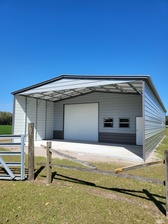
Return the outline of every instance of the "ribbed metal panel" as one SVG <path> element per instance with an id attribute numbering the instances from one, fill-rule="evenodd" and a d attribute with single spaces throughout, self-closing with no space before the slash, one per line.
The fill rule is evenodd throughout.
<path id="1" fill-rule="evenodd" d="M 53 138 L 53 134 L 54 124 L 53 122 L 54 118 L 54 103 L 52 102 L 48 102 L 47 100 L 46 105 L 46 130 L 45 137 L 46 139 L 50 139 Z"/>
<path id="2" fill-rule="evenodd" d="M 37 127 L 35 127 L 37 135 L 36 136 L 36 140 L 46 139 L 45 138 L 45 124 L 46 108 L 46 102 L 41 100 L 38 100 L 37 103 L 37 117 L 36 119 Z"/>
<path id="3" fill-rule="evenodd" d="M 57 91 L 74 89 L 90 87 L 107 85 L 114 84 L 124 83 L 127 81 L 123 80 L 98 80 L 100 79 L 95 80 L 87 79 L 88 80 L 76 79 L 65 79 L 58 80 L 54 82 L 43 85 L 39 87 L 34 88 L 30 90 L 28 90 L 24 92 L 22 92 L 22 94 L 27 95 L 36 93 L 39 94 L 43 92 Z"/>
<path id="4" fill-rule="evenodd" d="M 166 116 L 165 112 L 156 99 L 155 95 L 153 93 L 149 87 L 145 82 L 144 85 L 144 114 L 145 130 L 144 149 L 144 159 L 145 161 L 150 154 L 155 148 L 163 138 L 165 135 L 165 116 Z"/>
<path id="5" fill-rule="evenodd" d="M 36 137 L 36 124 L 37 126 L 36 119 L 37 108 L 36 105 L 36 99 L 28 97 L 27 96 L 26 103 L 26 111 L 24 111 L 25 115 L 27 119 L 26 120 L 26 141 L 28 141 L 28 124 L 30 123 L 34 123 L 34 137 Z"/>
<path id="6" fill-rule="evenodd" d="M 14 123 L 13 128 L 13 133 L 16 135 L 23 133 L 25 134 L 25 116 L 26 118 L 25 111 L 25 98 L 24 96 L 20 96 L 16 95 L 14 101 L 15 99 L 15 106 L 14 110 L 15 108 L 14 115 L 15 115 L 14 118 L 13 125 Z"/>
<path id="7" fill-rule="evenodd" d="M 98 140 L 99 142 L 108 143 L 124 144 L 135 145 L 136 143 L 136 135 L 134 134 L 118 133 L 111 133 L 99 132 L 99 138 Z M 64 132 L 62 131 L 54 130 L 53 134 L 53 138 L 56 139 L 64 139 Z"/>
<path id="8" fill-rule="evenodd" d="M 98 131 L 102 133 L 106 133 L 108 134 L 105 136 L 110 136 L 108 133 L 115 133 L 119 135 L 117 136 L 122 136 L 119 134 L 133 134 L 133 136 L 136 132 L 136 117 L 141 117 L 142 115 L 142 97 L 139 95 L 116 94 L 115 94 L 109 93 L 93 93 L 89 94 L 67 100 L 62 101 L 55 103 L 54 116 L 54 130 L 58 131 L 54 133 L 55 137 L 57 132 L 59 137 L 60 138 L 59 130 L 61 133 L 61 138 L 62 136 L 62 132 L 64 128 L 63 125 L 64 116 L 63 118 L 64 110 L 64 105 L 68 104 L 89 103 L 95 103 L 95 102 L 99 103 L 99 129 Z M 121 118 L 122 117 L 128 117 L 130 121 L 130 127 L 128 128 L 119 128 L 119 118 Z M 113 119 L 113 127 L 111 128 L 105 128 L 104 125 L 104 118 L 106 118 L 107 117 L 112 117 Z M 135 140 L 131 140 L 132 143 Z M 103 140 L 102 137 L 101 140 Z M 106 135 L 101 135 L 104 136 Z"/>
<path id="9" fill-rule="evenodd" d="M 99 132 L 99 142 L 110 143 L 122 144 L 126 144 L 135 145 L 136 143 L 136 134 L 119 133 L 109 133 Z"/>
<path id="10" fill-rule="evenodd" d="M 48 102 L 44 100 L 41 100 L 28 97 L 20 96 L 16 95 L 15 98 L 15 108 L 14 115 L 15 113 L 14 122 L 14 134 L 18 134 L 23 133 L 25 134 L 25 141 L 29 140 L 28 139 L 27 132 L 28 134 L 28 123 L 34 123 L 34 134 L 35 140 L 50 139 L 53 137 L 53 123 L 54 103 L 52 102 Z"/>

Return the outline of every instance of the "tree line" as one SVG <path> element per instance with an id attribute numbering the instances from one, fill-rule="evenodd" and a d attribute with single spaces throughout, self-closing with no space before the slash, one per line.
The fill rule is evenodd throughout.
<path id="1" fill-rule="evenodd" d="M 0 125 L 12 125 L 12 113 L 8 112 L 1 112 L 0 110 Z"/>
<path id="2" fill-rule="evenodd" d="M 8 112 L 4 112 L 0 111 L 0 125 L 12 125 L 12 113 Z M 168 125 L 168 116 L 166 116 L 166 125 Z"/>

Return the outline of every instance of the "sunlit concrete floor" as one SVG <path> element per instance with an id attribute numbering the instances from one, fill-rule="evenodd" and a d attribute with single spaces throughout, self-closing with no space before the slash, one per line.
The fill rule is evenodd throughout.
<path id="1" fill-rule="evenodd" d="M 85 160 L 88 155 L 89 157 L 90 158 L 94 157 L 94 160 L 100 160 L 104 161 L 117 160 L 123 160 L 125 161 L 139 163 L 144 162 L 142 156 L 143 158 L 142 151 L 142 146 L 132 145 L 131 145 L 110 144 L 106 143 L 83 142 L 60 140 L 44 140 L 40 141 L 36 141 L 34 142 L 35 150 L 35 155 L 40 156 L 46 156 L 46 150 L 42 147 L 40 146 L 42 145 L 46 146 L 47 141 L 52 143 L 52 149 L 75 156 L 82 160 Z M 58 157 L 55 155 L 53 154 L 53 157 Z"/>

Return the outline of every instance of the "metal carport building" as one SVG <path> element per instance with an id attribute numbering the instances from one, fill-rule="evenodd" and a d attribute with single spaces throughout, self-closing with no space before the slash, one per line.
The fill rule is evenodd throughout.
<path id="1" fill-rule="evenodd" d="M 13 122 L 13 134 L 25 134 L 27 141 L 28 123 L 34 123 L 35 140 L 50 139 L 61 139 L 81 141 L 103 142 L 138 145 L 142 145 L 143 151 L 143 159 L 145 160 L 159 143 L 165 135 L 165 122 L 166 110 L 150 77 L 151 76 L 93 76 L 71 75 L 63 75 L 14 92 L 13 91 L 14 99 Z"/>

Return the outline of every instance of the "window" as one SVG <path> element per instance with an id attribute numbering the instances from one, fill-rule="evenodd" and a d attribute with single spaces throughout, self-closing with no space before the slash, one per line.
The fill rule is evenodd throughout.
<path id="1" fill-rule="evenodd" d="M 129 118 L 119 118 L 119 127 L 122 128 L 129 128 L 130 124 L 129 123 Z"/>
<path id="2" fill-rule="evenodd" d="M 113 127 L 113 118 L 104 118 L 104 127 Z"/>

